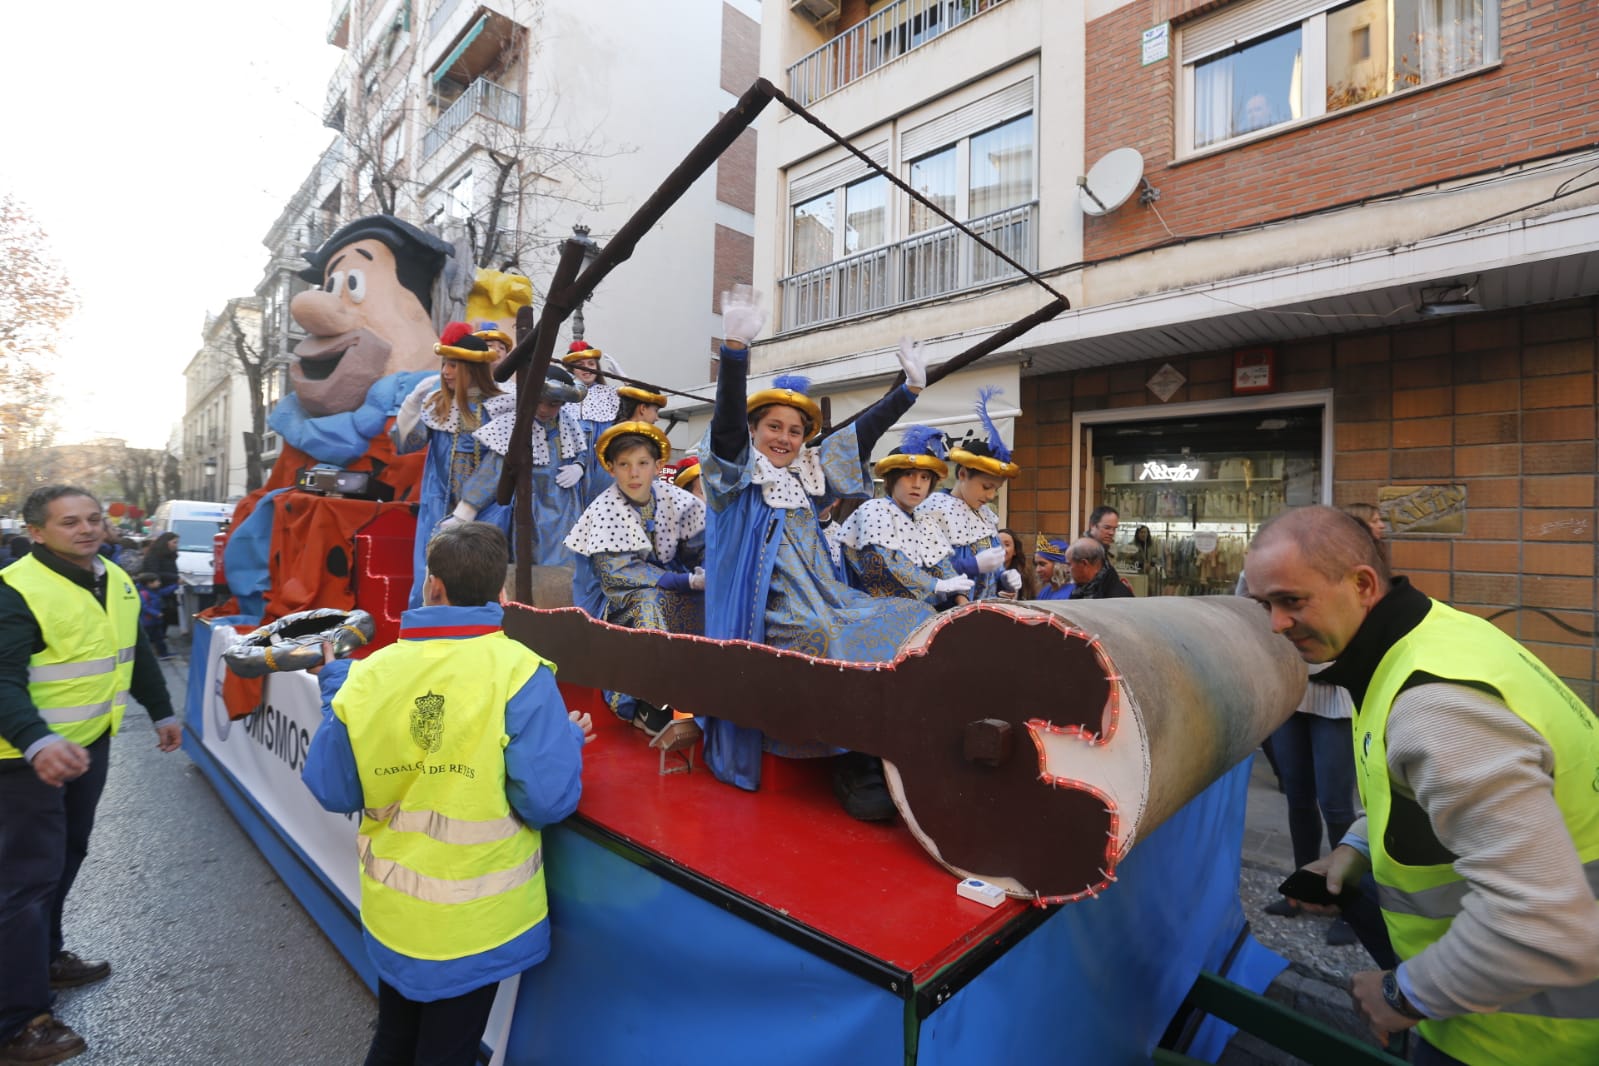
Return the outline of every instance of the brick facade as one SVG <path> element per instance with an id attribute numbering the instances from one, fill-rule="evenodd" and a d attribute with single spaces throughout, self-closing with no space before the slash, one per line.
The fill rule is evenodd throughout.
<path id="1" fill-rule="evenodd" d="M 720 314 L 720 294 L 737 284 L 752 284 L 754 238 L 718 223 L 715 227 L 712 302 L 711 311 Z"/>
<path id="2" fill-rule="evenodd" d="M 1177 236 L 1191 238 L 1403 190 L 1592 145 L 1598 131 L 1591 102 L 1599 66 L 1599 22 L 1590 3 L 1501 2 L 1501 64 L 1478 74 L 1329 116 L 1307 126 L 1181 164 L 1174 163 L 1178 29 L 1168 61 L 1141 67 L 1140 32 L 1162 21 L 1213 6 L 1185 0 L 1138 0 L 1087 25 L 1085 157 L 1090 164 L 1114 148 L 1132 145 L 1144 155 L 1146 176 L 1160 191 L 1159 212 Z M 1092 261 L 1172 240 L 1152 211 L 1134 206 L 1105 217 L 1085 219 L 1084 257 Z"/>
<path id="3" fill-rule="evenodd" d="M 1334 389 L 1333 503 L 1376 502 L 1379 487 L 1392 484 L 1459 483 L 1468 489 L 1466 529 L 1462 536 L 1399 536 L 1390 541 L 1394 566 L 1425 592 L 1470 612 L 1487 615 L 1536 653 L 1591 704 L 1599 676 L 1594 637 L 1599 621 L 1595 576 L 1599 454 L 1595 418 L 1599 364 L 1599 299 L 1472 315 L 1415 326 L 1276 345 L 1281 392 Z M 1232 353 L 1212 353 L 1023 379 L 1015 453 L 1023 471 L 1008 491 L 1008 524 L 1030 538 L 1034 530 L 1063 534 L 1070 531 L 1071 421 L 1073 412 L 1160 405 L 1144 383 L 1165 362 L 1189 379 L 1167 402 L 1229 399 Z"/>
<path id="4" fill-rule="evenodd" d="M 718 159 L 716 165 L 716 200 L 752 214 L 755 208 L 755 188 L 757 137 L 756 129 L 745 129 Z"/>
<path id="5" fill-rule="evenodd" d="M 760 24 L 724 2 L 722 9 L 722 34 L 721 41 L 720 88 L 735 95 L 742 95 L 759 76 Z"/>

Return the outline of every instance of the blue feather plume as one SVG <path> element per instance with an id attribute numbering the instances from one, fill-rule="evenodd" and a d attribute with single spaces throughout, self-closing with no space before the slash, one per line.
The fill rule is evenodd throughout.
<path id="1" fill-rule="evenodd" d="M 1002 387 L 994 386 L 986 386 L 979 390 L 976 410 L 987 434 L 990 453 L 997 461 L 1005 463 L 1011 460 L 1011 451 L 1003 442 L 998 429 L 989 415 L 988 406 L 990 399 L 1003 393 Z"/>
<path id="2" fill-rule="evenodd" d="M 810 379 L 804 375 L 794 374 L 785 374 L 775 377 L 771 386 L 776 389 L 784 389 L 808 395 L 811 384 Z"/>
<path id="3" fill-rule="evenodd" d="M 928 454 L 940 459 L 945 458 L 947 449 L 942 431 L 926 425 L 913 425 L 906 428 L 903 435 L 900 451 L 906 455 Z"/>

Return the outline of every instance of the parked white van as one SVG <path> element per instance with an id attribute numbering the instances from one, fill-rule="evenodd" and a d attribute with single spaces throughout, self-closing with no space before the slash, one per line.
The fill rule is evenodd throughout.
<path id="1" fill-rule="evenodd" d="M 234 504 L 205 501 L 169 500 L 158 507 L 151 522 L 152 538 L 171 531 L 178 535 L 178 569 L 183 585 L 179 607 L 180 628 L 187 633 L 191 616 L 212 603 L 214 572 L 214 537 L 231 518 Z"/>

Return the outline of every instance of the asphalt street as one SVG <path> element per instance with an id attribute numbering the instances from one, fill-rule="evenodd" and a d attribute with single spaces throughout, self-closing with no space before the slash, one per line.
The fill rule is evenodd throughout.
<path id="1" fill-rule="evenodd" d="M 88 1052 L 71 1061 L 88 1066 L 177 1066 L 183 1064 L 259 1066 L 319 1066 L 360 1062 L 370 1040 L 376 1011 L 374 998 L 315 926 L 245 836 L 201 773 L 181 751 L 163 755 L 143 709 L 131 703 L 122 731 L 110 746 L 112 763 L 89 852 L 66 908 L 66 946 L 86 957 L 112 960 L 112 976 L 100 984 L 62 991 L 55 1013 L 87 1039 Z M 180 714 L 186 662 L 163 663 Z"/>

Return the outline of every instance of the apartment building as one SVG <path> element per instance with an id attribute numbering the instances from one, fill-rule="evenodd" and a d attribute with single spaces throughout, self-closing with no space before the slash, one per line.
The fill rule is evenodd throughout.
<path id="1" fill-rule="evenodd" d="M 1122 510 L 1118 563 L 1146 593 L 1230 591 L 1249 532 L 1281 508 L 1314 502 L 1379 504 L 1392 530 L 1392 560 L 1426 592 L 1499 621 L 1591 700 L 1595 689 L 1596 318 L 1599 306 L 1599 23 L 1582 6 L 1477 0 L 1206 0 L 899 0 L 883 3 L 770 0 L 763 19 L 762 70 L 862 149 L 1070 297 L 1073 309 L 981 363 L 971 376 L 1007 385 L 1020 475 L 1002 500 L 1008 524 L 1026 533 L 1080 532 L 1092 507 L 1108 501 Z M 851 407 L 881 392 L 898 334 L 930 338 L 944 357 L 1046 302 L 1048 295 L 791 117 L 769 117 L 761 128 L 756 241 L 757 284 L 776 290 L 778 332 L 757 350 L 757 369 L 806 368 Z M 950 415 L 954 381 L 932 389 L 915 414 Z"/>
<path id="2" fill-rule="evenodd" d="M 203 332 L 203 345 L 185 367 L 185 413 L 182 421 L 179 478 L 183 499 L 227 501 L 239 499 L 246 493 L 247 451 L 251 443 L 245 438 L 250 429 L 250 403 L 245 382 L 238 369 L 234 328 L 235 322 L 250 346 L 256 345 L 261 334 L 261 306 L 253 297 L 231 299 L 220 313 L 207 316 Z"/>
<path id="3" fill-rule="evenodd" d="M 526 273 L 539 289 L 553 264 L 557 244 L 581 224 L 602 245 L 756 77 L 760 11 L 754 0 L 663 4 L 648 0 L 616 0 L 600 8 L 557 0 L 337 0 L 328 39 L 347 53 L 329 84 L 324 120 L 341 134 L 331 151 L 343 169 L 321 206 L 332 224 L 378 210 L 394 213 L 466 244 L 480 267 Z M 694 187 L 582 309 L 587 339 L 616 359 L 628 374 L 672 388 L 706 382 L 721 329 L 714 296 L 725 286 L 751 280 L 755 139 L 752 133 Z"/>

